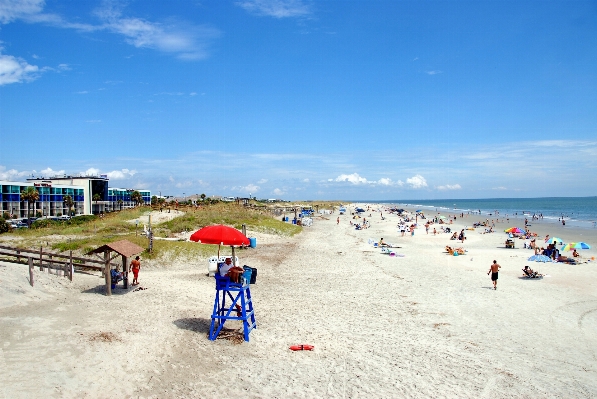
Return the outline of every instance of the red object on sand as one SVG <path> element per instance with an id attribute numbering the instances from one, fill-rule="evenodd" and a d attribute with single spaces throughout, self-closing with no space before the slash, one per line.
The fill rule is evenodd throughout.
<path id="1" fill-rule="evenodd" d="M 249 245 L 251 241 L 237 229 L 223 225 L 213 225 L 204 227 L 191 235 L 190 240 L 195 242 L 199 242 L 203 244 L 228 245 L 232 246 Z"/>
<path id="2" fill-rule="evenodd" d="M 288 348 L 294 351 L 307 350 L 309 350 L 310 351 L 314 349 L 314 346 L 312 345 L 293 345 L 295 346 L 291 346 Z"/>

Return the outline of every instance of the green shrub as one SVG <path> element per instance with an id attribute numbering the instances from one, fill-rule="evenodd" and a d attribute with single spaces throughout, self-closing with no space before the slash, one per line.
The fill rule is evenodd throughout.
<path id="1" fill-rule="evenodd" d="M 80 225 L 85 224 L 89 222 L 94 221 L 99 219 L 98 216 L 94 215 L 82 215 L 74 217 L 70 219 L 68 224 L 73 225 Z"/>
<path id="2" fill-rule="evenodd" d="M 12 230 L 8 223 L 2 218 L 0 218 L 0 234 L 8 232 Z"/>

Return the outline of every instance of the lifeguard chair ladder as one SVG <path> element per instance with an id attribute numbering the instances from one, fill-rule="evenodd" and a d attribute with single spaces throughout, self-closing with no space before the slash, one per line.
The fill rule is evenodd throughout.
<path id="1" fill-rule="evenodd" d="M 234 283 L 230 281 L 229 277 L 221 277 L 217 271 L 215 275 L 216 285 L 216 291 L 209 335 L 209 340 L 215 340 L 225 324 L 226 320 L 242 320 L 243 324 L 244 341 L 249 341 L 249 334 L 256 326 L 254 311 L 250 290 L 249 281 L 243 280 L 243 283 Z M 226 305 L 227 298 L 231 299 L 230 305 Z"/>

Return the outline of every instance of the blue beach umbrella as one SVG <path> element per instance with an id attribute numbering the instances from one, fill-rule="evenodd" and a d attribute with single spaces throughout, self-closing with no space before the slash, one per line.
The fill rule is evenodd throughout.
<path id="1" fill-rule="evenodd" d="M 545 255 L 534 255 L 530 257 L 529 256 L 528 261 L 543 262 L 553 262 L 553 260 L 549 257 Z"/>
<path id="2" fill-rule="evenodd" d="M 548 244 L 553 244 L 551 243 L 559 244 L 557 243 L 563 244 L 564 241 L 561 238 L 557 237 L 551 237 L 545 242 Z"/>

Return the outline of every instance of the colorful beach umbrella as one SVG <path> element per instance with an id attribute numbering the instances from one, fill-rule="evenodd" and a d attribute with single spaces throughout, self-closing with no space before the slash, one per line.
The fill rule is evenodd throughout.
<path id="1" fill-rule="evenodd" d="M 505 232 L 515 234 L 526 234 L 526 231 L 523 229 L 516 227 L 513 227 L 506 229 Z"/>
<path id="2" fill-rule="evenodd" d="M 568 251 L 578 249 L 590 249 L 590 246 L 587 244 L 583 242 L 573 242 L 568 244 L 563 247 L 562 251 Z"/>
<path id="3" fill-rule="evenodd" d="M 545 255 L 534 255 L 530 257 L 529 256 L 528 261 L 543 262 L 553 262 L 553 260 L 549 257 Z"/>
<path id="4" fill-rule="evenodd" d="M 552 243 L 559 244 L 557 243 L 562 244 L 565 242 L 560 238 L 558 237 L 551 237 L 545 242 L 548 244 L 554 244 Z"/>

